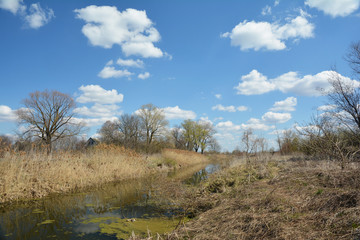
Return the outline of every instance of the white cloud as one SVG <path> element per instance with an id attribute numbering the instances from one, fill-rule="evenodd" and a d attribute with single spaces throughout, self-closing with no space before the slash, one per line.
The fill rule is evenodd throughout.
<path id="1" fill-rule="evenodd" d="M 148 72 L 144 72 L 146 73 L 140 73 L 138 76 L 138 78 L 143 79 L 143 80 L 149 78 L 150 77 L 150 73 Z"/>
<path id="2" fill-rule="evenodd" d="M 275 7 L 279 5 L 280 1 L 281 0 L 275 0 L 274 5 Z"/>
<path id="3" fill-rule="evenodd" d="M 266 93 L 271 91 L 278 90 L 284 93 L 294 93 L 299 95 L 308 96 L 321 96 L 321 90 L 327 91 L 331 90 L 331 86 L 327 80 L 331 78 L 335 75 L 343 80 L 341 81 L 351 82 L 357 86 L 360 84 L 356 81 L 351 79 L 343 76 L 333 71 L 324 71 L 319 73 L 315 75 L 306 75 L 302 77 L 296 72 L 289 72 L 272 79 L 269 79 L 265 76 L 260 73 L 256 70 L 252 70 L 248 75 L 242 76 L 242 82 L 233 88 L 237 89 L 237 94 L 242 95 L 254 95 Z"/>
<path id="4" fill-rule="evenodd" d="M 114 89 L 110 90 L 106 90 L 101 87 L 102 86 L 96 85 L 89 85 L 83 86 L 83 85 L 78 89 L 82 92 L 80 96 L 76 98 L 76 101 L 80 103 L 90 103 L 90 102 L 102 104 L 112 104 L 119 103 L 123 101 L 123 94 L 119 93 Z"/>
<path id="5" fill-rule="evenodd" d="M 319 111 L 325 111 L 323 112 L 330 111 L 336 109 L 336 106 L 334 105 L 324 105 L 320 106 L 316 109 Z"/>
<path id="6" fill-rule="evenodd" d="M 116 70 L 115 67 L 111 66 L 106 66 L 99 72 L 98 76 L 105 79 L 108 78 L 113 78 L 130 77 L 132 75 L 134 74 L 132 73 L 125 69 L 126 70 Z"/>
<path id="7" fill-rule="evenodd" d="M 268 81 L 267 77 L 263 75 L 256 70 L 252 70 L 248 75 L 245 75 L 241 77 L 242 82 L 237 85 L 239 86 L 233 87 L 237 90 L 237 94 L 246 95 L 251 95 L 262 94 L 276 89 L 276 86 L 272 83 Z"/>
<path id="8" fill-rule="evenodd" d="M 9 107 L 5 105 L 0 105 L 0 122 L 15 121 L 17 120 L 15 119 L 17 119 L 15 114 L 15 110 L 13 110 Z"/>
<path id="9" fill-rule="evenodd" d="M 0 8 L 12 12 L 14 15 L 18 15 L 22 17 L 25 22 L 25 26 L 35 29 L 37 29 L 43 26 L 48 23 L 51 19 L 55 17 L 54 12 L 52 9 L 43 9 L 40 4 L 41 3 L 35 3 L 31 4 L 29 8 L 27 10 L 27 6 L 23 3 L 23 0 L 0 0 Z"/>
<path id="10" fill-rule="evenodd" d="M 213 125 L 213 122 L 207 117 L 200 117 L 199 122 L 200 123 L 205 124 L 209 124 Z"/>
<path id="11" fill-rule="evenodd" d="M 212 107 L 212 110 L 216 110 L 230 112 L 242 111 L 246 111 L 249 109 L 245 106 L 240 106 L 236 107 L 232 105 L 228 106 L 224 106 L 220 104 L 217 105 Z"/>
<path id="12" fill-rule="evenodd" d="M 244 129 L 250 129 L 250 128 L 254 130 L 267 131 L 270 129 L 276 128 L 274 127 L 276 126 L 268 125 L 262 120 L 254 118 L 250 118 L 247 122 L 246 124 L 241 124 L 241 127 Z"/>
<path id="13" fill-rule="evenodd" d="M 94 105 L 89 108 L 85 106 L 77 108 L 74 109 L 73 112 L 79 115 L 91 117 L 96 117 L 107 118 L 112 117 L 116 115 L 121 115 L 122 112 L 118 110 L 121 108 L 117 105 L 113 104 L 103 104 L 95 103 Z"/>
<path id="14" fill-rule="evenodd" d="M 281 25 L 277 23 L 261 22 L 249 21 L 245 20 L 233 28 L 231 32 L 229 32 L 222 34 L 222 37 L 229 37 L 231 40 L 231 46 L 239 46 L 242 51 L 253 49 L 257 51 L 261 49 L 270 50 L 282 50 L 286 48 L 285 41 L 291 38 L 295 40 L 304 39 L 310 38 L 314 36 L 314 25 L 308 22 L 306 18 L 307 14 L 301 11 L 301 15 L 289 20 L 286 24 Z"/>
<path id="15" fill-rule="evenodd" d="M 243 128 L 239 125 L 235 125 L 232 121 L 223 121 L 225 122 L 220 122 L 216 124 L 216 128 L 220 131 L 230 132 L 239 131 Z"/>
<path id="16" fill-rule="evenodd" d="M 273 111 L 283 111 L 287 112 L 291 111 L 295 111 L 295 108 L 297 104 L 297 98 L 293 97 L 289 97 L 282 101 L 277 101 L 270 110 Z"/>
<path id="17" fill-rule="evenodd" d="M 23 0 L 0 0 L 0 8 L 1 8 L 8 11 L 12 12 L 14 14 L 18 13 L 18 11 L 21 11 L 26 9 L 26 7 L 27 6 L 23 5 Z"/>
<path id="18" fill-rule="evenodd" d="M 88 127 L 99 126 L 103 124 L 107 121 L 114 121 L 118 119 L 117 117 L 107 117 L 103 118 L 73 118 L 72 120 L 76 123 L 83 123 Z"/>
<path id="19" fill-rule="evenodd" d="M 29 9 L 29 14 L 25 16 L 25 20 L 29 27 L 32 28 L 37 29 L 48 23 L 51 19 L 55 17 L 53 10 L 51 9 L 44 10 L 40 5 L 39 3 L 31 4 L 31 5 Z"/>
<path id="20" fill-rule="evenodd" d="M 283 113 L 267 112 L 262 117 L 263 122 L 270 123 L 284 123 L 290 120 L 291 118 L 291 114 L 289 113 Z"/>
<path id="21" fill-rule="evenodd" d="M 147 58 L 150 57 L 163 57 L 165 54 L 158 48 L 153 45 L 160 40 L 160 35 L 152 22 L 147 16 L 146 11 L 141 11 L 134 9 L 127 9 L 122 12 L 118 11 L 116 7 L 92 5 L 84 8 L 75 10 L 76 17 L 85 21 L 86 23 L 82 29 L 83 34 L 87 37 L 92 45 L 106 48 L 110 48 L 115 44 L 120 45 L 125 56 L 136 55 Z"/>
<path id="22" fill-rule="evenodd" d="M 360 5 L 360 0 L 306 0 L 304 3 L 310 7 L 315 8 L 319 10 L 324 12 L 324 13 L 333 17 L 337 17 L 339 16 L 344 17 L 349 15 L 358 9 Z"/>
<path id="23" fill-rule="evenodd" d="M 271 15 L 272 10 L 270 6 L 268 5 L 266 5 L 262 10 L 261 14 L 264 16 L 267 15 Z"/>
<path id="24" fill-rule="evenodd" d="M 131 59 L 123 59 L 119 58 L 116 63 L 121 66 L 131 67 L 142 68 L 143 68 L 144 64 L 144 62 L 143 61 L 139 59 L 135 60 Z"/>
<path id="25" fill-rule="evenodd" d="M 168 107 L 162 108 L 167 119 L 194 119 L 196 118 L 196 114 L 192 111 L 188 110 L 183 110 L 178 107 L 180 106 L 177 106 L 173 107 Z"/>
<path id="26" fill-rule="evenodd" d="M 215 96 L 217 99 L 221 99 L 222 97 L 222 95 L 220 94 L 215 94 Z"/>

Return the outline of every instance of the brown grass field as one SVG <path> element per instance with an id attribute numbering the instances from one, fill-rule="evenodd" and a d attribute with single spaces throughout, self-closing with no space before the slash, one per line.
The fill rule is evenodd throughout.
<path id="1" fill-rule="evenodd" d="M 295 158 L 288 160 L 281 160 L 259 161 L 246 165 L 243 160 L 231 167 L 214 174 L 200 186 L 186 187 L 172 183 L 166 183 L 168 191 L 163 194 L 185 209 L 184 220 L 173 232 L 165 235 L 150 236 L 146 239 L 299 239 L 360 239 L 360 163 L 352 163 L 345 170 L 341 170 L 338 163 L 325 161 L 306 161 Z M 137 239 L 135 236 L 130 239 Z"/>
<path id="2" fill-rule="evenodd" d="M 166 149 L 160 154 L 149 156 L 139 154 L 121 147 L 101 144 L 82 153 L 76 152 L 53 153 L 52 155 L 48 156 L 42 153 L 18 153 L 10 152 L 3 154 L 3 158 L 0 158 L 0 203 L 41 198 L 53 193 L 78 192 L 90 187 L 96 187 L 106 183 L 141 177 L 171 168 L 175 167 L 192 165 L 207 161 L 206 157 L 196 153 L 176 150 Z"/>

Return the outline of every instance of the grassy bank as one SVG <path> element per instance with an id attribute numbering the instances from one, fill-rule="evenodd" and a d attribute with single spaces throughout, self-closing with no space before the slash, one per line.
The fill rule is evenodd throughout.
<path id="1" fill-rule="evenodd" d="M 129 150 L 120 147 L 105 145 L 99 145 L 82 153 L 78 152 L 72 153 L 68 152 L 62 153 L 55 153 L 49 156 L 45 154 L 37 153 L 22 154 L 20 153 L 8 153 L 4 155 L 5 157 L 0 159 L 0 203 L 23 200 L 27 200 L 44 197 L 52 193 L 76 192 L 91 187 L 96 187 L 105 183 L 137 178 L 159 171 L 163 171 L 169 168 L 183 166 L 187 166 L 207 161 L 207 157 L 191 152 L 166 149 L 160 154 L 151 156 L 141 155 Z"/>
<path id="2" fill-rule="evenodd" d="M 176 229 L 173 233 L 162 237 L 166 239 L 360 239 L 360 164 L 353 164 L 345 170 L 341 170 L 338 165 L 332 162 L 318 161 L 289 161 L 274 161 L 258 162 L 247 166 L 242 164 L 213 175 L 199 187 L 184 189 L 171 196 L 186 210 L 185 216 L 191 220 Z"/>

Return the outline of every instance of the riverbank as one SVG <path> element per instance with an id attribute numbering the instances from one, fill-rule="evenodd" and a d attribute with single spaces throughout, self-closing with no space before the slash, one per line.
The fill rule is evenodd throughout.
<path id="1" fill-rule="evenodd" d="M 289 161 L 263 161 L 248 165 L 244 164 L 222 171 L 213 175 L 206 181 L 198 187 L 191 187 L 179 194 L 171 196 L 186 210 L 185 216 L 191 220 L 176 229 L 173 233 L 163 236 L 164 239 L 360 239 L 360 166 L 356 163 L 352 164 L 345 170 L 341 170 L 338 164 L 333 162 L 317 161 L 287 160 Z"/>
<path id="2" fill-rule="evenodd" d="M 16 201 L 23 201 L 41 198 L 54 193 L 60 193 L 79 192 L 87 188 L 94 188 L 102 185 L 106 183 L 115 182 L 143 177 L 147 175 L 175 168 L 184 167 L 208 161 L 207 157 L 197 153 L 179 150 L 165 149 L 159 154 L 146 156 L 120 147 L 108 145 L 99 145 L 84 152 L 74 152 L 54 153 L 49 156 L 45 154 L 37 153 L 22 154 L 18 153 L 6 154 L 4 158 L 0 159 L 0 204 L 9 203 Z"/>

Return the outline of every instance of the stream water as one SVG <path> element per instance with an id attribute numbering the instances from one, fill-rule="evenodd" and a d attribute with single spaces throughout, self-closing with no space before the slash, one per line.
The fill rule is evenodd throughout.
<path id="1" fill-rule="evenodd" d="M 170 231 L 178 224 L 178 218 L 176 212 L 177 208 L 162 208 L 155 204 L 151 203 L 153 191 L 159 178 L 147 177 L 149 178 L 133 180 L 114 184 L 108 184 L 99 189 L 90 192 L 67 195 L 59 195 L 50 197 L 35 201 L 30 204 L 13 206 L 7 209 L 0 210 L 0 239 L 17 239 L 21 240 L 30 239 L 127 239 L 133 232 L 139 235 L 146 235 L 150 232 L 157 232 L 162 233 Z M 197 166 L 193 168 L 177 170 L 169 173 L 162 178 L 177 178 L 185 184 L 190 184 L 195 185 L 208 177 L 208 175 L 220 169 L 220 165 L 214 164 L 210 164 L 205 166 Z"/>

